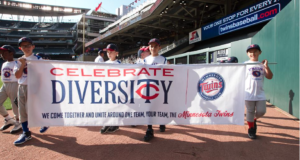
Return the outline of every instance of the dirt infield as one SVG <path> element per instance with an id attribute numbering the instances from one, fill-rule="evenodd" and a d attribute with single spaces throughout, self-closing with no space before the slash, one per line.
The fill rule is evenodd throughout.
<path id="1" fill-rule="evenodd" d="M 13 142 L 17 139 L 19 135 L 11 135 L 8 130 L 1 133 L 0 144 L 1 144 L 0 151 L 1 159 L 85 159 L 104 159 L 108 160 L 115 159 L 128 159 L 132 160 L 149 159 L 154 160 L 158 159 L 162 160 L 171 159 L 205 159 L 238 160 L 245 159 L 253 160 L 257 159 L 272 160 L 279 160 L 283 159 L 292 160 L 299 160 L 299 122 L 288 116 L 271 106 L 268 106 L 266 116 L 258 120 L 258 139 L 252 140 L 247 137 L 247 126 L 219 125 L 203 125 L 167 126 L 166 132 L 162 133 L 159 132 L 158 126 L 154 126 L 155 134 L 155 138 L 149 143 L 142 141 L 147 126 L 137 126 L 136 128 L 126 127 L 120 127 L 120 130 L 112 134 L 102 135 L 99 131 L 102 127 L 52 127 L 44 134 L 39 134 L 39 128 L 31 128 L 33 139 L 20 146 L 14 146 Z"/>

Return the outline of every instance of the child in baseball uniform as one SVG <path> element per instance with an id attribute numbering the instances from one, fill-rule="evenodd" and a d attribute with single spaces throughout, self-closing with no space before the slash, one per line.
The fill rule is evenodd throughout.
<path id="1" fill-rule="evenodd" d="M 136 62 L 136 64 L 144 64 L 144 59 L 148 56 L 150 55 L 149 47 L 144 46 L 140 48 L 138 52 L 138 58 L 139 58 Z"/>
<path id="2" fill-rule="evenodd" d="M 27 70 L 27 65 L 26 60 L 43 60 L 39 57 L 33 54 L 33 50 L 35 47 L 31 39 L 26 37 L 21 37 L 18 42 L 19 48 L 24 54 L 24 56 L 20 57 L 17 62 L 14 68 L 14 72 L 15 76 L 18 80 L 19 87 L 18 90 L 18 102 L 19 116 L 23 131 L 23 132 L 20 136 L 14 143 L 16 145 L 22 144 L 31 139 L 31 132 L 29 131 L 28 124 L 28 117 L 27 110 L 28 112 L 27 99 L 27 75 L 28 77 Z M 40 133 L 44 133 L 49 127 L 41 127 L 40 132 Z"/>
<path id="3" fill-rule="evenodd" d="M 0 48 L 0 52 L 1 56 L 6 62 L 2 64 L 1 73 L 1 79 L 3 83 L 3 84 L 0 90 L 0 114 L 5 118 L 4 121 L 4 125 L 0 128 L 1 132 L 7 129 L 14 124 L 14 128 L 9 132 L 12 134 L 16 133 L 22 130 L 22 126 L 19 122 L 19 114 L 17 105 L 14 102 L 17 96 L 18 88 L 18 82 L 13 72 L 14 67 L 16 63 L 13 59 L 15 53 L 16 53 L 13 47 L 9 45 L 5 45 Z M 10 117 L 10 116 L 7 111 L 3 105 L 3 104 L 8 97 L 10 98 L 12 108 L 14 115 L 14 117 Z"/>
<path id="4" fill-rule="evenodd" d="M 156 65 L 159 64 L 166 64 L 167 62 L 166 58 L 162 56 L 161 57 L 158 53 L 161 48 L 159 39 L 155 38 L 154 38 L 150 40 L 148 44 L 149 44 L 149 49 L 151 53 L 151 55 L 147 56 L 144 60 L 144 64 Z M 153 133 L 152 125 L 148 125 L 148 130 L 147 128 L 146 135 L 144 137 L 144 141 L 148 142 L 149 141 L 154 137 L 154 131 Z M 160 132 L 165 132 L 165 125 L 160 125 Z"/>
<path id="5" fill-rule="evenodd" d="M 119 51 L 118 52 L 118 47 L 114 44 L 109 44 L 106 49 L 107 49 L 107 55 L 109 59 L 104 63 L 117 64 L 121 64 L 121 63 L 117 58 Z M 101 134 L 108 133 L 112 133 L 118 130 L 119 128 L 119 126 L 103 126 L 101 130 L 100 129 Z"/>
<path id="6" fill-rule="evenodd" d="M 104 63 L 104 56 L 105 52 L 101 50 L 98 52 L 98 55 L 95 60 L 96 63 Z"/>
<path id="7" fill-rule="evenodd" d="M 258 44 L 251 44 L 247 49 L 247 54 L 249 58 L 250 59 L 244 63 L 256 63 L 252 65 L 247 65 L 246 70 L 245 93 L 245 103 L 247 110 L 246 118 L 249 127 L 248 132 L 248 137 L 252 139 L 256 139 L 256 133 L 257 127 L 256 123 L 257 119 L 263 116 L 266 112 L 266 99 L 265 94 L 263 88 L 264 76 L 268 79 L 272 79 L 273 75 L 273 74 L 268 65 L 268 61 L 266 59 L 261 62 L 259 60 L 258 62 L 259 56 L 262 52 Z"/>

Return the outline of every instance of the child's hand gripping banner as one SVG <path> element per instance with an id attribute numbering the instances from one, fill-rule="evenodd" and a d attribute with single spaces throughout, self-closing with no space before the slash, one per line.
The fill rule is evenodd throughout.
<path id="1" fill-rule="evenodd" d="M 148 65 L 117 65 L 101 63 L 88 63 L 57 61 L 28 61 L 28 102 L 29 126 L 109 126 L 163 124 L 185 125 L 190 124 L 227 124 L 244 125 L 244 115 L 245 65 L 230 64 L 226 65 L 160 65 L 156 66 Z"/>

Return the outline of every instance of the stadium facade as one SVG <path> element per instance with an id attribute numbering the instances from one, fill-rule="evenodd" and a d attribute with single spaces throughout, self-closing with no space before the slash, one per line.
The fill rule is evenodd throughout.
<path id="1" fill-rule="evenodd" d="M 62 60 L 75 60 L 74 52 L 73 48 L 76 40 L 77 34 L 77 23 L 70 20 L 65 17 L 70 16 L 80 15 L 85 13 L 89 11 L 89 9 L 81 8 L 76 8 L 59 6 L 39 4 L 5 0 L 0 0 L 0 45 L 9 44 L 13 46 L 17 52 L 15 59 L 23 55 L 23 54 L 18 48 L 17 43 L 19 38 L 24 37 L 28 37 L 32 39 L 36 47 L 34 50 L 34 54 L 38 54 L 45 59 Z"/>
<path id="2" fill-rule="evenodd" d="M 236 55 L 241 63 L 247 59 L 246 53 L 246 49 L 250 44 L 257 43 L 260 45 L 263 51 L 262 58 L 267 58 L 272 62 L 276 62 L 276 65 L 271 65 L 271 68 L 274 73 L 274 80 L 266 81 L 265 89 L 268 101 L 298 118 L 299 118 L 299 0 L 251 0 L 247 1 L 235 0 L 193 0 L 189 1 L 179 0 L 149 0 L 107 27 L 101 30 L 99 36 L 86 43 L 84 47 L 95 47 L 104 48 L 105 44 L 113 42 L 119 46 L 121 58 L 130 58 L 135 57 L 138 49 L 141 45 L 146 45 L 150 38 L 156 37 L 160 39 L 162 43 L 162 49 L 159 53 L 166 57 L 173 64 L 186 64 L 217 63 L 222 60 L 227 60 L 228 57 Z M 289 72 L 285 71 L 289 68 Z"/>

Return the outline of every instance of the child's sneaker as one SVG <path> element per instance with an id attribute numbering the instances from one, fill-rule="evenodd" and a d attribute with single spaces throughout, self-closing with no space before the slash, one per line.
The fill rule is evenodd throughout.
<path id="1" fill-rule="evenodd" d="M 248 128 L 248 137 L 251 139 L 256 139 L 256 135 L 255 130 L 254 128 L 250 128 L 249 130 Z"/>
<path id="2" fill-rule="evenodd" d="M 119 130 L 119 126 L 114 126 L 110 127 L 107 131 L 107 133 L 112 133 L 118 130 Z"/>
<path id="3" fill-rule="evenodd" d="M 47 127 L 45 126 L 40 128 L 40 133 L 43 133 L 47 131 L 49 127 L 48 125 Z"/>
<path id="4" fill-rule="evenodd" d="M 165 132 L 165 128 L 166 129 L 165 125 L 160 125 L 160 132 Z"/>
<path id="5" fill-rule="evenodd" d="M 144 141 L 147 142 L 151 140 L 154 136 L 153 131 L 153 129 L 147 129 L 146 134 L 144 137 Z"/>
<path id="6" fill-rule="evenodd" d="M 8 120 L 4 119 L 5 120 L 4 124 L 0 129 L 0 131 L 3 131 L 9 128 L 10 126 L 15 125 L 16 121 L 12 118 Z"/>
<path id="7" fill-rule="evenodd" d="M 14 145 L 19 145 L 24 143 L 32 138 L 31 136 L 31 132 L 30 131 L 25 133 L 23 132 L 20 136 L 14 143 Z"/>
<path id="8" fill-rule="evenodd" d="M 110 128 L 112 126 L 103 126 L 100 131 L 101 134 L 107 133 L 107 132 Z"/>
<path id="9" fill-rule="evenodd" d="M 14 134 L 22 130 L 22 126 L 17 120 L 14 127 L 10 132 L 12 134 Z"/>

